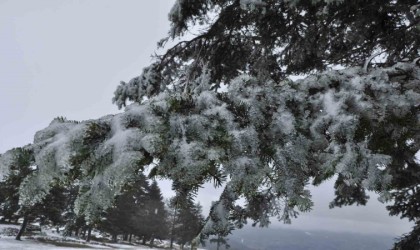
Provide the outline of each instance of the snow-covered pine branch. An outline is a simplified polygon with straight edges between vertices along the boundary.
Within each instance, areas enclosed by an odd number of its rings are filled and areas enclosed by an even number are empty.
[[[180,183],[183,187],[192,189],[223,175],[226,188],[219,201],[214,203],[202,234],[211,234],[228,229],[233,223],[240,224],[248,217],[263,225],[268,224],[268,215],[275,215],[286,221],[298,211],[309,211],[312,205],[310,193],[305,187],[312,177],[317,184],[335,175],[341,176],[342,185],[381,192],[388,198],[391,184],[403,174],[404,162],[399,161],[398,155],[389,154],[395,145],[386,145],[387,140],[392,142],[412,140],[410,154],[406,158],[414,161],[415,154],[420,148],[419,140],[420,68],[413,63],[399,63],[391,67],[374,69],[368,73],[358,67],[312,75],[302,80],[276,82],[246,75],[239,76],[229,82],[227,92],[219,93],[211,90],[212,84],[207,78],[198,78],[188,94],[171,90],[166,90],[139,103],[129,104],[123,113],[77,123],[63,119],[56,119],[46,128],[36,133],[34,143],[26,147],[34,153],[34,164],[38,169],[23,182],[20,191],[20,202],[24,205],[30,205],[40,201],[49,191],[52,181],[64,181],[69,178],[69,172],[77,169],[81,174],[75,177],[82,187],[76,202],[78,212],[93,221],[101,212],[110,206],[123,185],[139,170],[147,168],[152,161],[157,162],[154,173]],[[2,155],[0,160],[1,171],[5,176],[13,163],[14,149]],[[140,85],[131,85],[131,92],[117,92],[116,100],[124,102],[130,93],[142,96],[146,90]],[[235,201],[243,196],[246,201],[244,206],[235,205]],[[118,93],[125,93],[119,99]]]

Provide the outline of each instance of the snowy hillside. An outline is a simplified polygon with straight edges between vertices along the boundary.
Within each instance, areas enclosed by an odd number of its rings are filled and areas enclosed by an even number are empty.
[[[84,248],[107,249],[151,249],[146,246],[140,246],[135,244],[121,243],[102,243],[95,241],[93,241],[88,244],[84,240],[71,237],[64,237],[59,234],[55,233],[51,230],[44,230],[40,233],[32,236],[24,236],[21,242],[14,239],[19,229],[19,225],[10,225],[0,224],[0,249],[6,249],[8,250],[17,249],[21,250],[38,249],[48,250],[53,249],[63,249],[67,250]]]

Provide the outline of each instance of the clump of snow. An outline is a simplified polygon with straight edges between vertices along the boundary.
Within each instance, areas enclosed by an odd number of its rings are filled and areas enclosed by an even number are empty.
[[[10,150],[4,153],[5,154],[0,155],[0,181],[9,174],[10,166],[13,164],[14,156],[15,158],[13,150]]]

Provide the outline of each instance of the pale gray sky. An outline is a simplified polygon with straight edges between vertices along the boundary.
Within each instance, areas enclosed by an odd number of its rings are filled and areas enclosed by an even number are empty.
[[[0,154],[11,148],[31,143],[35,132],[47,126],[54,117],[63,116],[73,120],[81,120],[97,118],[107,114],[119,112],[111,102],[114,91],[120,80],[127,81],[140,74],[142,68],[150,63],[158,40],[166,35],[169,26],[166,16],[175,0],[126,0],[122,1],[108,0],[0,0]],[[312,190],[315,203],[315,210],[298,218],[288,227],[307,230],[314,229],[337,230],[370,233],[400,234],[409,231],[411,225],[394,217],[389,217],[383,205],[373,197],[366,207],[354,207],[329,210],[327,205],[333,198],[333,182],[328,182]],[[198,198],[204,207],[204,211],[208,211],[211,201],[217,199],[219,192],[207,185],[206,189],[200,192]],[[162,182],[161,188],[167,197],[171,195],[169,182]]]
[[[165,35],[168,29],[167,14],[174,1],[149,1],[127,0],[121,1],[99,0],[42,0],[38,1],[22,0],[0,0],[0,95],[1,130],[0,153],[10,148],[31,142],[34,132],[48,125],[54,117],[61,116],[76,120],[94,118],[118,111],[111,101],[114,91],[120,80],[129,80],[140,73],[142,68],[150,63],[157,41]]]

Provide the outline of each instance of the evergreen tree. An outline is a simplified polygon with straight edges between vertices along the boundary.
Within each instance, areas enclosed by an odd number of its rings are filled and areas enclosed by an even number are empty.
[[[142,238],[143,244],[146,244],[146,241],[152,239],[152,233],[148,230],[148,226],[149,216],[151,213],[148,208],[148,203],[150,199],[150,186],[145,175],[140,174],[138,179],[136,179],[132,187],[133,187],[131,194],[134,200],[134,204],[133,211],[130,216],[128,224],[131,229],[131,233],[138,236],[138,237]]]
[[[26,207],[19,205],[19,188],[22,183],[27,176],[34,171],[33,164],[34,163],[33,154],[31,150],[20,148],[16,148],[11,150],[13,153],[8,156],[10,170],[7,175],[2,184],[3,188],[2,193],[4,199],[1,204],[3,216],[10,221],[13,217],[17,222],[19,218],[23,217],[24,219],[20,229],[15,239],[19,241],[24,232],[28,223],[34,219],[32,208],[34,206]]]
[[[44,197],[42,201],[33,205],[29,206],[20,206],[18,213],[19,213],[19,217],[23,217],[23,222],[16,238],[18,241],[25,231],[27,225],[31,222],[35,220],[39,220],[40,225],[49,225],[57,227],[66,223],[65,218],[63,215],[65,210],[68,205],[68,198],[67,194],[66,189],[57,185],[53,185],[48,194]]]
[[[170,243],[169,249],[173,249],[173,245],[175,241],[175,229],[178,211],[178,210],[173,201],[173,197],[172,199],[169,199],[165,200],[165,207],[167,211],[168,216],[167,218],[168,232]]]
[[[167,217],[167,213],[165,209],[165,205],[163,201],[163,197],[160,189],[156,181],[153,181],[151,185],[150,184],[148,199],[147,203],[146,208],[149,212],[149,214],[146,219],[147,219],[147,224],[146,229],[150,232],[151,236],[151,245],[153,245],[154,238],[163,239],[167,238],[168,232]]]
[[[24,222],[17,237],[19,239],[25,230],[25,226],[33,220],[38,219],[41,225],[59,226],[65,224],[65,219],[63,216],[64,209],[69,205],[68,190],[57,183],[50,185],[52,186],[48,194],[43,198],[42,202],[37,203],[29,206],[23,206],[19,205],[19,187],[30,174],[38,170],[34,164],[33,151],[21,148],[13,149],[15,155],[11,160],[11,170],[5,179],[0,184],[3,198],[0,202],[1,206],[1,211],[5,219],[11,220],[12,219],[16,221],[20,218],[24,217]]]
[[[72,236],[73,232],[74,232],[77,237],[79,234],[80,229],[81,229],[86,226],[86,221],[85,221],[83,216],[78,216],[75,210],[75,205],[74,203],[77,197],[79,190],[79,186],[77,185],[70,185],[68,188],[68,192],[67,197],[68,203],[66,208],[63,213],[63,217],[65,221],[66,222],[65,227],[64,235],[68,236]]]
[[[174,210],[173,219],[173,223],[171,233],[171,238],[181,245],[182,250],[185,244],[190,244],[192,249],[197,243],[196,238],[199,233],[204,225],[204,218],[202,214],[202,206],[198,203],[194,203],[193,199],[190,195],[186,195],[182,193],[178,193],[177,196],[173,197],[170,203],[170,207]]]
[[[419,162],[415,155],[420,149],[420,70],[419,66],[420,6],[418,0],[357,0],[353,1],[331,0],[228,0],[177,0],[169,15],[171,26],[169,36],[161,41],[160,46],[170,39],[182,40],[161,55],[137,77],[127,83],[123,82],[116,89],[113,101],[119,108],[126,107],[123,113],[78,123],[61,118],[54,119],[48,127],[36,133],[33,144],[25,148],[33,151],[38,171],[26,177],[20,188],[21,204],[39,203],[48,194],[54,180],[72,179],[71,170],[79,168],[81,188],[75,204],[75,209],[91,223],[122,193],[124,185],[139,169],[148,168],[154,162],[151,175],[172,179],[176,184],[176,191],[187,194],[196,191],[203,183],[212,181],[225,188],[219,199],[214,202],[200,236],[226,234],[233,226],[240,227],[249,219],[262,226],[269,225],[269,216],[275,216],[288,223],[300,212],[310,211],[312,204],[310,192],[305,188],[310,181],[317,185],[337,174],[336,197],[330,206],[367,203],[366,189],[380,193],[381,199],[394,202],[388,208],[391,213],[419,222],[418,206]],[[0,172],[7,173],[12,165],[10,160],[16,152],[12,150],[1,155]],[[400,243],[415,245],[419,237],[417,225]],[[201,33],[189,40],[184,40],[183,33],[198,25]],[[312,73],[303,80],[291,81],[291,74]],[[372,58],[381,53],[384,59],[379,63],[371,64]],[[324,71],[336,65],[343,65],[346,69]],[[245,201],[243,206],[234,204],[241,196]]]
[[[133,234],[142,237],[147,234],[148,236],[147,225],[145,222],[147,219],[146,204],[149,198],[149,185],[143,173],[139,173],[133,178],[132,182],[127,184],[122,190],[122,194],[117,197],[113,206],[106,211],[105,215],[101,221],[99,226],[100,230],[110,233],[114,241],[117,241],[117,236],[121,234],[126,235]]]
[[[134,207],[135,203],[131,192],[127,192],[117,197],[115,201],[115,205],[107,210],[103,218],[100,222],[98,227],[100,230],[108,233],[112,235],[112,239],[115,243],[117,240],[117,236],[123,234],[132,233],[132,229],[129,225],[130,221],[131,223],[132,215],[134,212]]]
[[[227,241],[228,239],[220,235],[219,235],[215,238],[211,238],[210,241],[211,244],[216,244],[217,248],[217,250],[221,249],[222,246],[224,246],[224,249],[229,249],[230,247],[230,246]]]
[[[56,184],[51,189],[49,194],[44,198],[43,202],[38,204],[31,208],[32,213],[36,215],[39,220],[41,225],[48,225],[56,227],[66,224],[65,218],[63,215],[66,209],[69,204],[68,193],[69,193],[67,189]]]
[[[32,162],[33,164],[32,153],[28,150],[20,148],[16,148],[11,151],[13,151],[15,157],[11,159],[10,170],[7,176],[0,184],[0,191],[1,195],[0,202],[0,208],[1,213],[5,220],[13,220],[17,221],[19,217],[18,212],[20,207],[19,204],[19,188],[22,182],[33,170],[31,167]]]
[[[144,174],[138,173],[133,179],[131,183],[127,184],[123,189],[122,194],[117,197],[113,206],[106,211],[99,225],[100,230],[110,233],[115,241],[118,235],[136,235],[143,239],[143,245],[149,239],[152,246],[155,238],[163,239],[167,237],[168,232],[167,223],[167,215],[161,192],[156,181],[153,181],[150,186]]]

